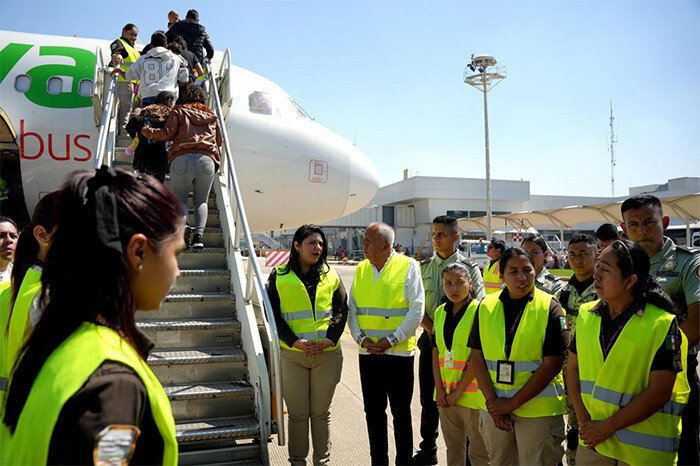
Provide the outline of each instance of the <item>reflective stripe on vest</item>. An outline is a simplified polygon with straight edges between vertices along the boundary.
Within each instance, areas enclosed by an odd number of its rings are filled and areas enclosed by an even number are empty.
[[[593,421],[605,420],[615,414],[648,387],[651,366],[657,350],[664,343],[675,316],[647,303],[641,316],[635,313],[625,325],[604,361],[600,343],[601,317],[590,311],[597,302],[583,304],[579,310],[576,339],[581,397]],[[631,464],[674,464],[677,460],[676,452],[680,435],[682,410],[689,398],[689,387],[685,368],[677,374],[671,397],[660,409],[645,420],[618,431],[595,448],[598,452],[611,458]],[[681,347],[681,358],[685,363],[687,352],[687,339],[683,335]],[[634,364],[630,363],[629,354],[634,354]]]
[[[479,330],[481,337],[483,354],[496,394],[502,398],[511,398],[525,385],[532,375],[543,363],[543,355],[542,350],[549,317],[549,311],[552,295],[535,288],[532,300],[527,303],[514,336],[509,360],[514,362],[514,385],[497,384],[496,371],[497,361],[505,359],[505,320],[503,303],[500,299],[500,294],[492,294],[483,299],[479,307]],[[563,375],[559,372],[540,393],[514,411],[516,415],[529,418],[559,415],[565,412]],[[479,407],[486,410],[485,403]]]
[[[128,71],[132,63],[136,62],[137,59],[140,58],[140,53],[127,41],[121,38],[117,39],[121,42],[127,52],[128,56],[124,58],[120,68],[124,70],[124,72]],[[129,82],[138,83],[138,80],[132,81],[128,81],[119,74],[118,77],[118,81],[125,82]]]
[[[434,315],[435,340],[438,351],[438,359],[443,388],[448,394],[457,388],[470,363],[471,351],[467,344],[478,305],[478,300],[472,300],[465,311],[461,319],[455,327],[452,340],[451,350],[454,354],[454,368],[445,368],[444,358],[447,348],[444,337],[444,330],[447,314],[444,304],[437,308]],[[480,404],[485,401],[475,377],[465,389],[456,402],[459,405],[478,410]]]
[[[3,422],[0,426],[0,440],[2,447],[0,454],[0,464],[47,464],[50,443],[56,422],[65,404],[85,383],[94,372],[107,360],[119,362],[133,369],[145,386],[152,414],[163,441],[163,465],[176,465],[178,460],[178,448],[175,436],[175,425],[169,401],[160,383],[143,359],[139,356],[131,345],[109,328],[84,322],[48,357],[35,379],[18,420],[15,432],[11,434]]]
[[[286,273],[287,265],[276,267],[276,287],[280,300],[281,313],[284,320],[299,339],[304,339],[314,343],[325,339],[330,322],[333,295],[339,286],[340,282],[339,276],[333,268],[321,274],[319,282],[316,286],[316,291],[314,305],[315,313],[312,309],[310,298],[305,286],[293,270]],[[300,350],[280,341],[280,345],[284,348],[296,351]],[[340,341],[334,345],[323,351],[331,351],[338,348]]]
[[[492,265],[491,263],[487,263],[484,268],[483,276],[484,286],[486,294],[490,294],[495,293],[501,291],[503,286],[503,282],[500,278],[499,273],[499,261],[497,261]]]
[[[405,255],[393,254],[380,272],[379,277],[375,283],[373,265],[367,260],[363,260],[357,267],[352,288],[352,292],[358,309],[357,318],[360,329],[367,337],[376,342],[393,334],[403,321],[409,309],[409,304],[404,295],[404,290],[410,264],[413,259]],[[387,350],[384,354],[411,355],[416,347],[416,340],[415,335]],[[367,354],[366,350],[358,346],[360,354]]]

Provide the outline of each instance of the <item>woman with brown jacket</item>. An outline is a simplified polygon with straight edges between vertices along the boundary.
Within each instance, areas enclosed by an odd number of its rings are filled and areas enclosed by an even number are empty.
[[[194,84],[189,84],[182,91],[182,105],[177,105],[170,114],[164,128],[158,129],[146,126],[141,130],[144,136],[155,141],[171,141],[168,156],[170,167],[170,187],[180,201],[187,222],[187,197],[192,190],[195,216],[194,234],[192,240],[192,248],[203,249],[203,234],[208,212],[207,201],[212,184],[220,162],[219,148],[222,144],[222,136],[220,124],[216,115],[204,104],[205,98],[203,90]],[[191,227],[187,227],[186,238]]]

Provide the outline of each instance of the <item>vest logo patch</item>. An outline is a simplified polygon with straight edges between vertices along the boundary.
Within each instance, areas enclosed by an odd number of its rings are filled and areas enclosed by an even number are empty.
[[[128,465],[135,448],[136,442],[140,434],[138,427],[129,425],[110,425],[102,430],[97,436],[95,440],[95,447],[93,453],[93,461],[96,466],[107,466]]]

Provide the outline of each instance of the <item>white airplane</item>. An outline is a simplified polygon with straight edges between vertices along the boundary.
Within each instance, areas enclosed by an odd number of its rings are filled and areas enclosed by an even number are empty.
[[[229,91],[233,99],[227,123],[234,161],[251,229],[261,231],[293,228],[304,223],[319,223],[349,214],[361,208],[374,197],[379,185],[378,172],[368,157],[350,142],[315,122],[276,84],[243,68],[231,66]],[[0,31],[0,136],[4,170],[0,175],[10,185],[10,200],[16,204],[22,196],[30,213],[44,193],[57,189],[72,170],[93,167],[97,134],[90,95],[95,65],[95,51],[99,46],[108,61],[110,41]],[[217,73],[224,53],[216,52],[212,68]],[[19,167],[22,182],[16,172]]]

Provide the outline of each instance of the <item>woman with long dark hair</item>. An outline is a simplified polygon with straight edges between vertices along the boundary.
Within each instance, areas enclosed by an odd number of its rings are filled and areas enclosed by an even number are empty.
[[[484,396],[480,409],[480,430],[489,453],[491,464],[556,465],[561,461],[564,453],[562,442],[564,438],[564,385],[561,370],[569,338],[569,331],[561,306],[555,297],[535,287],[536,265],[531,253],[519,247],[506,249],[500,258],[499,267],[501,278],[506,285],[503,291],[486,296],[479,305],[474,321],[468,344],[472,350],[471,359],[479,386]]]
[[[295,233],[289,261],[286,265],[276,267],[270,275],[267,287],[281,341],[283,381],[283,392],[288,411],[288,443],[289,461],[294,465],[305,465],[309,450],[309,420],[313,445],[313,465],[328,464],[330,456],[330,406],[342,369],[342,354],[339,342],[347,320],[347,297],[345,289],[336,271],[327,264],[328,245],[323,230],[315,225],[302,225]]]
[[[57,190],[42,197],[34,210],[30,223],[24,227],[18,239],[16,247],[11,289],[7,291],[11,294],[10,299],[0,299],[0,306],[8,306],[0,312],[8,317],[3,320],[0,329],[0,337],[2,352],[0,359],[0,377],[7,379],[16,361],[20,350],[40,317],[42,307],[38,296],[41,289],[41,279],[43,267],[50,247],[57,222],[56,208],[59,194]]]
[[[58,207],[60,215],[42,275],[42,295],[47,298],[43,314],[22,351],[20,361],[12,375],[0,435],[2,439],[1,464],[84,464],[103,461],[137,464],[177,464],[177,454],[174,423],[168,399],[162,387],[145,362],[152,344],[136,328],[134,316],[136,310],[157,310],[178,274],[177,254],[183,249],[184,223],[177,198],[153,177],[104,167],[97,171],[79,171],[72,174],[61,190]]]
[[[156,141],[172,141],[168,151],[168,158],[170,165],[170,187],[181,202],[185,222],[188,218],[187,199],[191,191],[194,210],[195,224],[193,228],[192,245],[194,249],[204,248],[203,234],[208,214],[207,200],[216,174],[219,169],[220,160],[219,147],[224,143],[220,123],[215,113],[205,105],[205,94],[201,87],[194,84],[189,84],[182,89],[179,102],[171,112],[163,128],[160,129],[147,125],[140,130],[144,136]]]
[[[670,298],[649,276],[650,260],[643,247],[629,240],[619,239],[607,246],[599,257],[594,275],[596,291],[601,300],[582,305],[579,310],[576,334],[569,348],[567,375],[568,389],[580,425],[577,464],[676,464],[682,411],[688,400],[690,391],[683,363],[686,359],[687,341],[676,321],[677,308]]]

